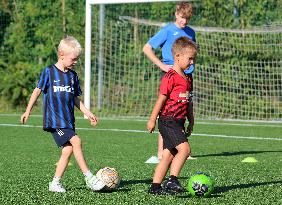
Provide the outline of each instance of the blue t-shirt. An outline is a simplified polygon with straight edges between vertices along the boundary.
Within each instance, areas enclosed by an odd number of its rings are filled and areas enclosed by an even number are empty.
[[[164,27],[150,39],[147,43],[151,45],[153,49],[162,48],[162,54],[163,62],[168,65],[173,65],[174,63],[173,57],[171,49],[173,44],[175,40],[181,37],[185,36],[192,40],[196,43],[195,32],[193,29],[188,26],[187,26],[183,29],[178,28],[174,23],[171,23]],[[190,65],[189,71],[190,70],[192,66],[194,71],[194,65]]]
[[[74,106],[74,98],[81,95],[81,91],[78,78],[76,72],[72,70],[68,70],[67,72],[63,72],[56,67],[54,64],[43,69],[39,80],[37,86],[37,88],[41,89],[43,93],[43,129],[45,130],[63,128],[75,129]]]

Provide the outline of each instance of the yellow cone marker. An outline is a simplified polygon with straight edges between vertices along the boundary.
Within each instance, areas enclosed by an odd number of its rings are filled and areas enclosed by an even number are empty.
[[[248,157],[244,158],[241,162],[254,163],[259,162],[253,157]]]

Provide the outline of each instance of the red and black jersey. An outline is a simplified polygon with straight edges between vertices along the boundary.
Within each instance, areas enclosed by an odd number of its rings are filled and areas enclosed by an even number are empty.
[[[192,88],[192,76],[184,77],[178,74],[175,70],[171,69],[163,76],[163,77],[161,81],[160,88],[160,94],[166,95],[167,99],[161,110],[159,114],[161,116],[168,116],[172,117],[176,119],[186,119],[187,113],[189,95]]]

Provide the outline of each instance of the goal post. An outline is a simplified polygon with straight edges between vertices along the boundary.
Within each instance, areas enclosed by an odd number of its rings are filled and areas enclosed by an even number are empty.
[[[144,44],[166,24],[175,20],[174,14],[176,1],[140,1],[136,0],[112,1],[87,1],[86,8],[85,55],[84,104],[90,109],[101,117],[134,118],[147,118],[151,112],[158,94],[160,79],[160,70],[145,55],[142,51]],[[282,120],[282,59],[282,30],[281,24],[273,24],[245,29],[232,29],[195,26],[192,21],[189,26],[195,30],[197,42],[200,49],[197,56],[196,68],[193,74],[194,80],[194,100],[195,117],[199,119],[229,119],[252,120]],[[201,6],[198,0],[190,0],[197,10]],[[161,58],[161,48],[154,51]]]
[[[106,0],[108,1],[102,0],[86,0],[86,9],[85,30],[85,65],[84,86],[84,103],[86,107],[86,108],[90,109],[91,100],[90,96],[91,96],[91,46],[91,22],[92,12],[91,5],[100,5],[100,12],[99,19],[100,26],[99,39],[101,39],[103,34],[102,30],[103,28],[103,5],[106,4],[130,3],[137,3],[164,2],[176,2],[180,0],[173,0],[175,1],[169,0]],[[98,109],[101,109],[101,97],[102,93],[101,88],[102,87],[98,88],[99,93],[98,102]],[[102,73],[103,68],[101,62],[99,65],[99,71],[101,75]],[[102,52],[100,49],[99,56],[100,61],[102,61]],[[102,82],[98,82],[98,86],[102,86]],[[100,81],[102,81],[102,77],[103,76],[99,75],[100,77]]]

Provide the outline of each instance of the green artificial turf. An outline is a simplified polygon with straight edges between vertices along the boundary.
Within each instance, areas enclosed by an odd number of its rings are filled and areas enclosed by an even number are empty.
[[[100,119],[99,125],[94,128],[90,126],[87,120],[77,118],[77,134],[82,138],[84,154],[90,169],[94,172],[105,166],[115,167],[123,179],[118,190],[111,193],[103,193],[91,191],[85,187],[84,179],[73,157],[71,159],[72,164],[68,168],[62,181],[68,192],[63,194],[48,192],[48,184],[54,175],[55,165],[59,158],[60,152],[50,134],[42,131],[42,117],[31,116],[28,123],[29,127],[19,126],[19,116],[10,116],[0,115],[0,121],[0,204],[190,204],[282,204],[281,194],[282,190],[282,123],[263,123],[211,121],[196,120],[194,132],[189,141],[191,146],[193,155],[197,157],[197,160],[188,160],[185,165],[180,175],[180,182],[186,186],[188,178],[198,171],[202,171],[211,175],[215,180],[215,189],[210,198],[198,198],[192,197],[187,193],[180,194],[175,196],[152,196],[147,193],[155,166],[155,164],[146,164],[145,161],[153,155],[156,155],[157,145],[157,133],[151,134],[146,133],[146,121]],[[246,163],[240,162],[247,157],[253,157],[259,161],[256,163]]]

